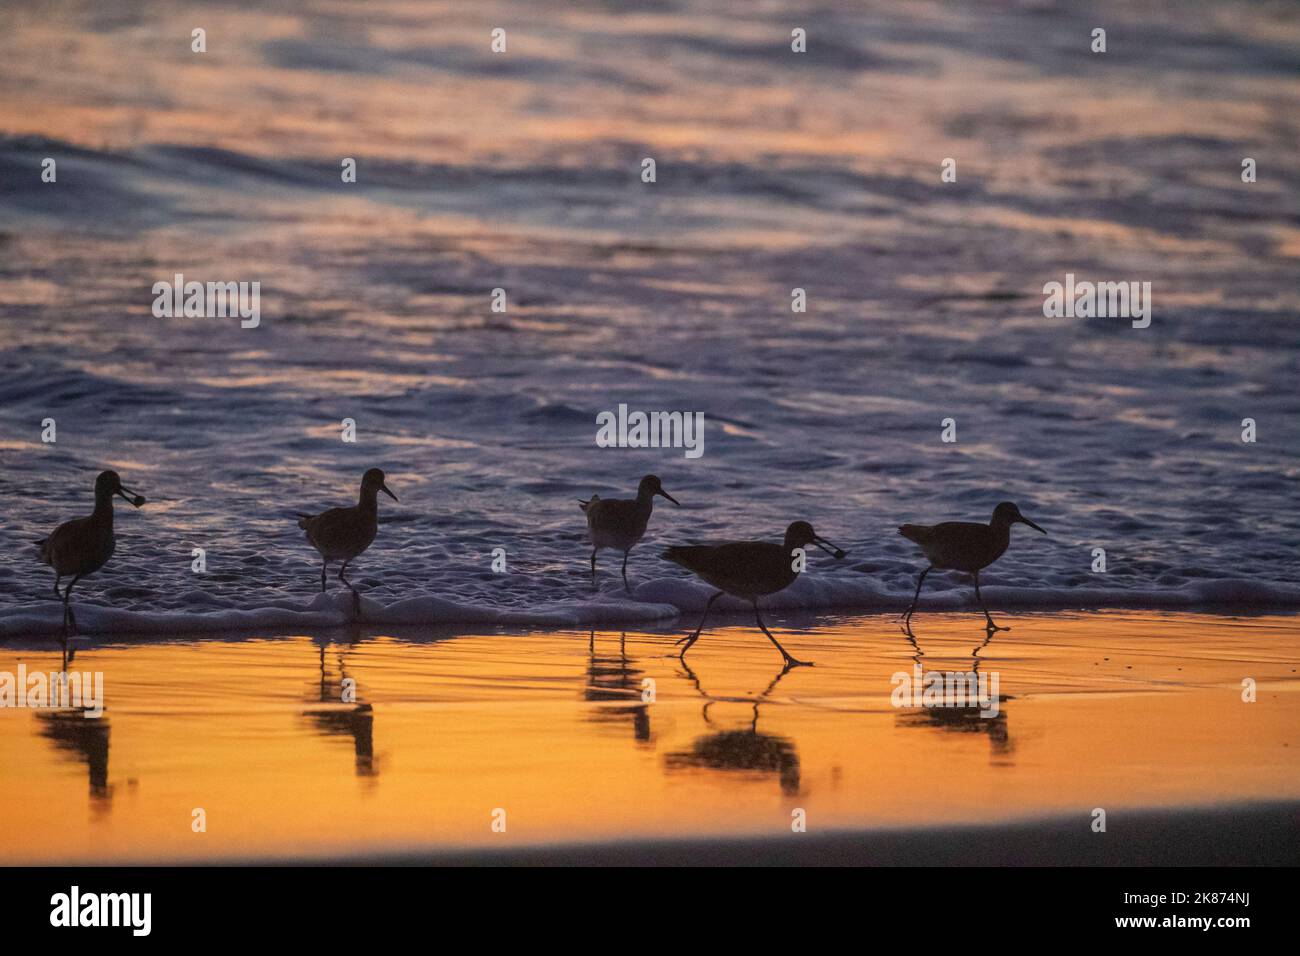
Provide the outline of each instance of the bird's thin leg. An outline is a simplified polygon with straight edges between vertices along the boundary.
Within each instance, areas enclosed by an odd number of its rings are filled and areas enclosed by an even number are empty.
[[[977,599],[986,616],[986,628],[988,631],[1009,630],[1009,627],[1002,627],[995,624],[983,602],[979,584],[979,574],[977,570],[973,575]]]
[[[54,590],[56,597],[62,598],[62,594],[60,590],[61,573],[56,572],[56,580],[54,586]]]
[[[323,561],[321,573],[321,591],[323,594],[326,590],[326,576],[328,564],[328,559],[324,559]]]
[[[629,551],[625,551],[622,566],[622,576],[624,584],[626,590],[630,591],[628,583],[626,571]]]
[[[781,645],[766,627],[761,617],[756,601],[753,601],[753,605],[755,612],[757,623],[771,641],[782,654],[785,660],[787,667],[800,666],[812,666],[812,662],[806,662],[800,661],[792,657]]]
[[[345,576],[345,572],[350,559],[344,561],[338,574],[338,578],[351,590],[353,596],[354,610],[359,616],[360,610],[360,594]]]
[[[909,622],[918,602],[924,580],[933,566],[931,565],[926,568],[921,574],[917,585],[913,600],[910,605],[904,616],[904,620]]]
[[[73,587],[79,579],[81,575],[77,575],[68,585],[63,595],[64,611],[64,618],[63,633],[65,641],[70,632],[75,634],[76,628],[76,624],[75,615],[70,604],[70,595]]]
[[[62,599],[63,607],[61,631],[62,649],[62,668],[66,673],[67,665],[68,640],[69,634],[68,618],[69,610],[68,599],[66,594],[59,592],[56,579],[56,594]]]
[[[708,600],[701,619],[698,626],[691,635],[676,642],[678,644],[686,643],[678,657],[684,661],[684,656],[686,652],[698,639],[709,614],[711,607],[715,600],[723,595],[724,591],[717,591]]]
[[[594,547],[590,558],[592,582],[594,586],[596,578],[596,561],[597,549]]]

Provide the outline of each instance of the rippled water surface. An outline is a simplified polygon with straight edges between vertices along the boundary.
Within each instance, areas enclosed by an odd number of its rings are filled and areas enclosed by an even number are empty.
[[[591,597],[577,496],[626,494],[651,470],[684,505],[659,509],[630,569],[645,618],[700,601],[655,554],[663,542],[777,535],[800,517],[852,552],[842,565],[818,562],[801,604],[892,603],[909,594],[918,559],[896,524],[985,518],[998,500],[1013,499],[1052,536],[1021,537],[985,578],[996,600],[1096,604],[1261,600],[1300,603],[1297,494],[1300,217],[1300,16],[1290,4],[1023,4],[420,4],[381,0],[265,9],[260,4],[32,3],[7,8],[0,55],[0,622],[9,634],[54,627],[59,619],[30,542],[90,507],[94,473],[111,465],[151,499],[142,511],[118,510],[118,556],[79,590],[87,628],[104,631],[229,609],[306,608],[319,568],[291,515],[351,501],[362,470],[382,466],[402,503],[382,502],[380,537],[353,572],[377,607],[420,596],[454,602],[409,608],[412,621],[511,614],[582,621]],[[1155,313],[1147,330],[1113,319],[1044,319],[1041,286],[1069,272],[1090,279],[1151,281]],[[595,415],[618,406],[705,413],[705,453],[595,448]],[[151,285],[180,271],[188,278],[262,282],[262,321],[153,318]],[[601,588],[617,593],[616,556],[605,555]],[[1087,52],[1094,25],[1109,28],[1107,54]],[[808,29],[808,54],[788,51],[794,25]],[[38,182],[43,157],[58,158],[58,183]],[[508,53],[488,51],[494,26],[508,29]],[[1242,157],[1258,160],[1259,182],[1240,182]],[[208,53],[188,50],[195,25],[208,30]],[[358,183],[340,182],[341,158],[357,159]],[[957,159],[958,182],[938,181],[943,158]],[[207,550],[207,575],[189,571],[194,547]],[[58,444],[39,442],[44,418],[57,420]],[[506,548],[510,574],[490,572],[496,547]],[[357,421],[358,442],[339,441],[341,419]],[[657,183],[639,181],[645,156],[657,159]],[[791,313],[793,287],[807,290],[808,312]],[[273,645],[311,665],[312,646]],[[940,442],[942,419],[955,418],[958,442]],[[495,287],[508,291],[507,313],[489,310]],[[1109,555],[1105,576],[1090,571],[1096,546]],[[1257,421],[1258,442],[1241,442],[1242,419]]]

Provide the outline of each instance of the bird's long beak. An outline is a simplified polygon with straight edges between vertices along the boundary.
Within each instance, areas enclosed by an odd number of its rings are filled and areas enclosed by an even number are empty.
[[[379,490],[381,490],[396,502],[398,502],[398,499],[392,491],[384,483]]]
[[[818,536],[814,538],[813,543],[822,550],[831,555],[837,559],[843,559],[847,552],[835,546],[825,539]]]
[[[1047,534],[1047,532],[1041,527],[1028,519],[1021,516],[1019,520],[1029,526],[1042,533]]]
[[[657,493],[673,503],[675,505],[680,507],[680,503],[674,498],[669,494],[661,488],[660,488]]]
[[[143,496],[131,491],[123,486],[119,486],[116,493],[138,509],[145,504],[146,500]]]

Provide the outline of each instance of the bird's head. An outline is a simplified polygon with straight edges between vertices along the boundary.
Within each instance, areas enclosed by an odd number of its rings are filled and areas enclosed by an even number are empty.
[[[100,473],[96,480],[95,491],[97,500],[109,500],[114,493],[138,508],[147,503],[144,497],[131,491],[123,486],[117,472],[111,470],[107,470]]]
[[[638,497],[642,499],[649,499],[656,495],[662,496],[676,505],[680,506],[680,503],[663,489],[660,479],[654,475],[647,475],[641,479],[638,489]]]
[[[992,518],[992,524],[1006,526],[1016,523],[1023,523],[1046,535],[1045,530],[1038,525],[1023,516],[1019,510],[1017,505],[1011,502],[1001,502],[995,507]]]
[[[361,485],[363,496],[368,496],[372,498],[382,491],[395,501],[398,501],[397,496],[385,485],[385,474],[381,469],[371,468],[364,473]]]
[[[816,533],[810,523],[803,521],[796,521],[788,527],[785,537],[785,547],[788,552],[796,548],[803,548],[811,544],[831,555],[837,559],[845,558],[846,552],[827,541]]]

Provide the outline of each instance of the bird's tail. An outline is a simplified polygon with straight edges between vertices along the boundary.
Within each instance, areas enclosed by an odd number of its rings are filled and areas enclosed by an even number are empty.
[[[697,555],[710,549],[706,546],[695,545],[693,546],[670,546],[661,553],[661,558],[670,561],[690,570],[694,570]]]
[[[916,543],[921,544],[928,535],[930,529],[925,526],[907,524],[898,528],[898,533],[904,537]]]
[[[588,500],[577,499],[581,510],[585,513],[590,505],[594,502],[599,500],[598,495],[594,495]]]
[[[296,512],[295,513],[298,518],[298,527],[305,530],[309,521],[316,516],[314,515]]]

